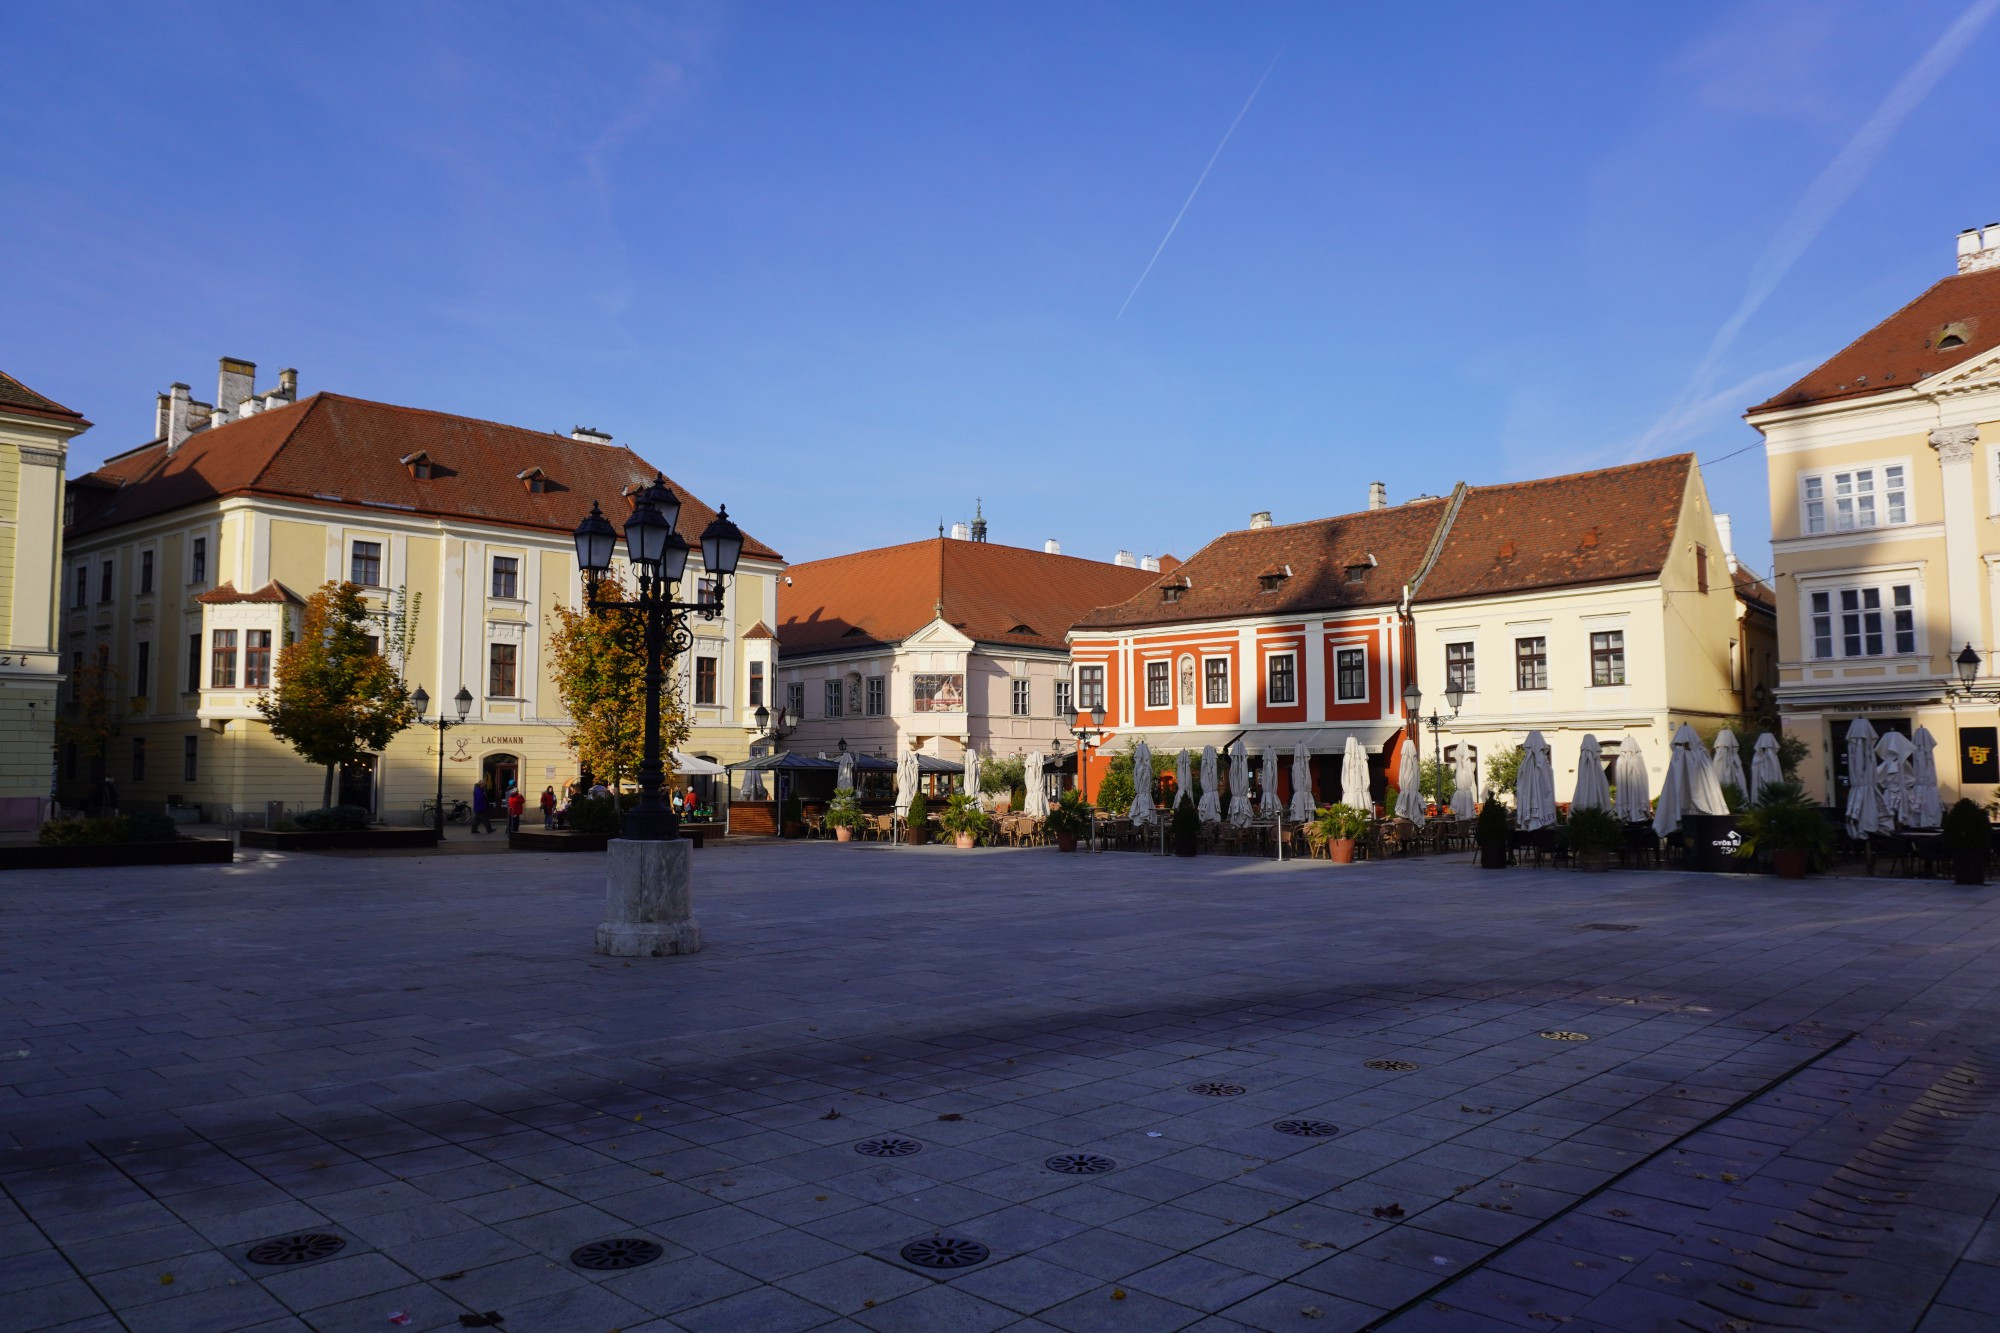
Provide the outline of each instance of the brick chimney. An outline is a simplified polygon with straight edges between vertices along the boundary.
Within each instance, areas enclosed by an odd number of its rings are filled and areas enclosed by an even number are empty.
[[[1388,507],[1386,484],[1380,481],[1370,482],[1368,506],[1368,510],[1378,510]]]
[[[218,384],[215,408],[220,420],[228,420],[237,416],[239,405],[254,396],[255,364],[238,358],[222,357],[219,361]]]

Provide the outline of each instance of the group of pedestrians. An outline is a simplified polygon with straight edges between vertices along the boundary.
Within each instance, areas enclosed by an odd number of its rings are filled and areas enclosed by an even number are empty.
[[[496,811],[505,814],[509,834],[519,831],[526,807],[525,795],[516,784],[508,783],[503,795],[494,795],[484,781],[474,783],[472,799],[472,832],[495,832]],[[559,798],[553,785],[546,786],[538,801],[544,829],[560,827],[565,821],[569,805],[586,794],[580,782],[569,785],[565,798]],[[609,790],[600,782],[588,791],[589,796],[610,796]]]

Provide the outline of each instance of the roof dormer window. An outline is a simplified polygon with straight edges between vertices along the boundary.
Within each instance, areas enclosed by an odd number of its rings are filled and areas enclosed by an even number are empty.
[[[435,468],[426,450],[419,450],[402,457],[399,461],[407,468],[413,479],[426,480],[431,479],[435,474]]]
[[[523,482],[528,492],[532,494],[542,494],[551,490],[551,485],[543,469],[539,467],[533,467],[517,472],[517,478]]]
[[[1175,603],[1179,601],[1187,586],[1185,582],[1175,582],[1161,585],[1160,590],[1162,601],[1166,603]]]
[[[1290,577],[1292,572],[1290,566],[1288,564],[1281,566],[1269,566],[1258,575],[1260,591],[1271,592],[1279,590]]]
[[[1948,350],[1964,346],[1968,340],[1969,326],[1962,322],[1955,322],[1946,325],[1940,330],[1933,344],[1936,350]]]

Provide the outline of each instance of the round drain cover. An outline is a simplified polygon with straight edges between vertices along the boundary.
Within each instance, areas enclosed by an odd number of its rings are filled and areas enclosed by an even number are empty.
[[[1339,1127],[1331,1122],[1314,1119],[1288,1119],[1275,1122],[1273,1127],[1277,1132],[1298,1137],[1330,1137],[1339,1134]]]
[[[327,1258],[345,1247],[346,1241],[343,1237],[325,1233],[302,1233],[275,1239],[258,1244],[247,1251],[245,1258],[251,1263],[270,1266],[301,1264]]]
[[[1189,1085],[1189,1092],[1199,1095],[1215,1097],[1228,1097],[1242,1095],[1247,1091],[1242,1085],[1224,1082],[1201,1082]]]
[[[1411,1072],[1417,1070],[1418,1066],[1412,1062],[1402,1060],[1384,1059],[1376,1059],[1363,1062],[1365,1068],[1385,1072]]]
[[[917,1140],[894,1136],[886,1136],[862,1141],[855,1145],[855,1151],[862,1155],[879,1158],[894,1158],[912,1155],[922,1150],[922,1145]]]
[[[573,1264],[580,1268],[596,1271],[614,1271],[634,1268],[662,1258],[663,1250],[659,1244],[646,1239],[629,1237],[603,1240],[585,1245],[573,1251],[570,1257]]]
[[[1045,1168],[1054,1172],[1073,1175],[1090,1175],[1111,1171],[1117,1166],[1114,1160],[1100,1154],[1084,1152],[1072,1152],[1054,1155],[1044,1161]]]
[[[1590,1040],[1587,1035],[1579,1032],[1562,1030],[1552,1030],[1539,1033],[1542,1038],[1555,1041],[1578,1042]]]
[[[961,1269],[984,1262],[991,1256],[987,1245],[964,1238],[949,1236],[924,1237],[905,1245],[899,1253],[904,1260],[916,1266],[935,1269]]]

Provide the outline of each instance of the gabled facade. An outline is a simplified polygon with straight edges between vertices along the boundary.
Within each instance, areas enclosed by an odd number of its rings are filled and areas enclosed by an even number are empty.
[[[1995,647],[2000,634],[2000,297],[2000,227],[1959,237],[1957,272],[1942,279],[1796,383],[1748,412],[1745,419],[1766,438],[1781,663],[1778,697],[1786,728],[1813,750],[1803,773],[1822,798],[1845,800],[1845,732],[1856,717],[1867,717],[1878,732],[1926,726],[1939,741],[1935,754],[1941,786],[1984,802],[2000,787]],[[1957,691],[1954,658],[1970,646],[1981,660],[1974,695]]]
[[[257,822],[269,801],[317,806],[323,777],[272,736],[257,710],[303,601],[328,580],[353,580],[384,619],[415,601],[417,630],[402,675],[445,709],[461,685],[475,697],[467,723],[445,733],[446,796],[467,797],[474,781],[518,782],[531,797],[577,777],[546,647],[552,606],[581,604],[571,531],[594,500],[619,522],[632,494],[656,474],[653,465],[595,430],[566,436],[324,393],[293,402],[294,375],[268,394],[229,391],[248,363],[224,361],[217,407],[193,430],[180,385],[161,409],[166,434],[74,483],[61,645],[74,664],[102,651],[123,678],[123,707],[106,768],[127,807],[183,802],[222,822]],[[747,757],[776,660],[770,632],[782,559],[750,537],[721,618],[696,622],[694,647],[679,660],[681,692],[695,730],[683,749],[725,763]],[[372,762],[342,774],[339,797],[393,821],[411,820],[437,784],[437,731],[411,727]],[[92,778],[88,756],[63,752],[60,765],[66,799],[81,799]],[[683,502],[681,527],[698,533],[714,513],[671,479]],[[698,548],[685,576],[691,585],[702,578]]]
[[[1705,725],[1744,712],[1759,686],[1740,625],[1755,612],[1744,601],[1692,455],[1600,471],[1496,486],[1456,486],[1451,495],[1390,506],[1378,485],[1369,511],[1284,526],[1254,526],[1219,537],[1175,572],[1120,606],[1099,608],[1070,633],[1080,710],[1102,695],[1115,734],[1093,763],[1091,783],[1128,739],[1145,739],[1157,755],[1244,740],[1256,755],[1305,743],[1313,756],[1317,800],[1339,799],[1338,758],[1351,736],[1370,753],[1375,799],[1381,801],[1413,735],[1426,761],[1469,744],[1480,762],[1538,728],[1552,744],[1560,796],[1567,798],[1584,733],[1595,733],[1614,757],[1619,734],[1631,732],[1656,776],[1664,775],[1671,733],[1683,720]],[[1413,681],[1423,693],[1422,715],[1444,718],[1438,737],[1414,731],[1401,696]],[[1456,717],[1443,699],[1453,680],[1465,693]],[[1289,767],[1276,775],[1281,800],[1291,796]]]
[[[855,751],[891,758],[906,748],[956,762],[968,747],[998,756],[1051,751],[1058,738],[1070,744],[1069,671],[1062,632],[1073,619],[1107,597],[1123,597],[1157,577],[1156,571],[975,540],[942,537],[791,566],[778,596],[785,745],[796,752],[835,754],[842,739]]]
[[[65,460],[69,441],[91,426],[81,415],[0,372],[0,829],[32,829],[44,818],[50,806],[58,692],[62,671],[57,634]]]

